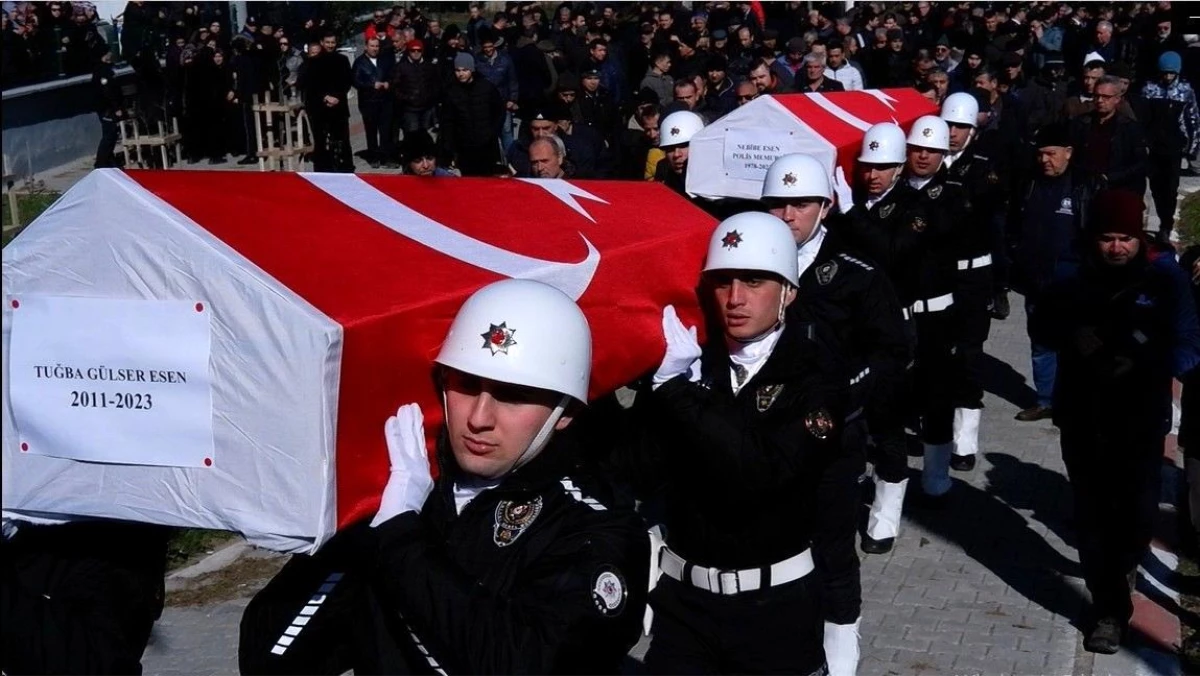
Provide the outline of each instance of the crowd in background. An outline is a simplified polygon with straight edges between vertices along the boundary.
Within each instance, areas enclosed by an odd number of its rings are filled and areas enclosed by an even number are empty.
[[[70,76],[90,73],[99,59],[98,53],[107,47],[107,41],[100,31],[100,23],[95,5],[89,2],[3,2],[3,53],[0,57],[0,82],[5,89],[63,75]]]

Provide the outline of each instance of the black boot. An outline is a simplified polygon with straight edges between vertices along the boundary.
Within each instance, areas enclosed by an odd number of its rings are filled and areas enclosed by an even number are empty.
[[[1001,290],[995,294],[991,308],[991,314],[994,319],[1001,320],[1005,320],[1009,317],[1011,310],[1009,302],[1007,290]]]
[[[1122,624],[1116,618],[1106,617],[1100,619],[1086,637],[1084,643],[1084,648],[1090,652],[1102,654],[1114,654],[1118,651],[1121,641],[1123,630]]]
[[[862,535],[861,546],[862,551],[869,554],[884,554],[889,552],[893,549],[895,538],[893,537],[876,540],[865,534]]]

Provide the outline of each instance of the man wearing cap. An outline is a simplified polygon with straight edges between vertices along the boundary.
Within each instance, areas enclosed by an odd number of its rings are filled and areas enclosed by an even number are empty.
[[[499,136],[505,113],[505,103],[496,87],[486,80],[474,76],[475,60],[469,53],[461,52],[454,59],[455,82],[451,84],[442,103],[440,114],[441,145],[455,158],[456,165],[464,176],[488,176],[497,173],[500,157]]]
[[[1143,126],[1136,121],[1118,114],[1118,108],[1123,99],[1120,82],[1116,78],[1105,75],[1095,86],[1095,109],[1072,120],[1071,125],[1074,146],[1077,150],[1075,160],[1099,179],[1105,187],[1126,189],[1140,194],[1145,191],[1148,156]]]
[[[566,431],[587,401],[592,341],[584,314],[564,293],[538,282],[506,279],[478,290],[461,306],[436,359],[436,379],[443,403],[444,422],[434,429],[438,480],[431,479],[423,413],[417,404],[404,404],[383,425],[391,468],[375,518],[345,528],[313,556],[296,556],[248,606],[242,620],[239,659],[242,673],[484,673],[614,673],[640,634],[647,585],[648,539],[640,518],[585,466],[577,444]]]
[[[612,93],[603,86],[600,71],[594,68],[585,68],[581,75],[581,85],[576,105],[578,110],[578,122],[590,127],[599,133],[611,147],[614,143],[620,122],[619,107]]]
[[[704,120],[698,115],[690,111],[677,111],[663,118],[659,127],[659,147],[666,153],[666,157],[660,161],[654,177],[654,181],[662,183],[677,193],[686,197],[685,184],[691,138],[704,127]]]
[[[1040,130],[1035,139],[1038,171],[1029,183],[1021,187],[1012,200],[1013,214],[1009,221],[1011,226],[1010,239],[1014,243],[1012,280],[1015,289],[1023,293],[1027,317],[1036,311],[1048,286],[1060,272],[1071,270],[1078,265],[1079,239],[1092,208],[1091,203],[1097,188],[1095,180],[1071,161],[1076,151],[1066,123],[1054,123]],[[1032,371],[1036,400],[1016,415],[1018,421],[1032,422],[1051,417],[1057,368],[1057,357],[1055,351],[1030,334]]]
[[[817,341],[839,365],[844,380],[849,383],[850,396],[841,457],[827,468],[818,493],[820,516],[814,540],[815,561],[823,577],[826,657],[833,676],[854,675],[857,658],[857,635],[861,606],[861,585],[855,543],[859,502],[858,479],[863,474],[868,436],[866,426],[885,427],[891,420],[893,431],[902,435],[901,418],[894,409],[910,358],[910,346],[897,296],[885,274],[824,225],[825,218],[832,212],[834,194],[828,170],[814,156],[792,153],[778,158],[767,171],[762,190],[763,207],[788,225],[796,242],[800,277],[797,300],[789,308],[789,320],[813,326]],[[889,476],[893,484],[903,485],[906,461],[902,454],[892,466],[900,468],[901,476]],[[889,487],[880,480],[880,498]]]
[[[808,50],[803,37],[792,37],[786,44],[786,51],[775,59],[771,65],[772,70],[780,81],[802,83],[804,79],[801,73],[804,69],[804,57]]]
[[[1193,371],[1200,362],[1200,334],[1187,277],[1171,255],[1154,255],[1143,238],[1143,199],[1141,194],[1112,188],[1098,194],[1088,220],[1081,264],[1076,271],[1051,285],[1030,320],[1031,336],[1058,352],[1058,376],[1054,392],[1054,424],[1060,429],[1062,453],[1072,487],[1080,564],[1092,600],[1086,623],[1084,649],[1103,654],[1116,653],[1133,612],[1131,596],[1138,566],[1147,553],[1158,513],[1163,448],[1172,420],[1172,379]]]
[[[436,106],[440,96],[440,85],[437,67],[425,57],[425,45],[421,39],[414,39],[406,42],[406,54],[396,64],[392,89],[397,102],[401,129],[405,134],[419,130],[429,130],[434,126]]]
[[[706,96],[708,107],[718,118],[730,112],[737,106],[734,83],[728,76],[728,64],[725,56],[718,54],[709,56],[706,64],[707,80],[707,89]]]
[[[1200,113],[1197,109],[1196,96],[1191,84],[1181,78],[1182,59],[1176,52],[1164,52],[1159,59],[1159,79],[1155,82],[1146,82],[1141,91],[1139,119],[1147,133],[1150,158],[1148,165],[1149,186],[1160,222],[1158,236],[1160,243],[1168,244],[1173,225],[1182,163],[1184,158],[1193,156],[1200,148]]]
[[[816,494],[823,471],[841,451],[844,386],[829,378],[804,327],[787,319],[787,309],[797,297],[797,251],[789,226],[769,214],[747,212],[724,220],[711,234],[700,290],[711,336],[703,350],[695,327],[686,328],[671,305],[662,312],[667,351],[651,380],[650,392],[640,392],[632,414],[644,422],[641,447],[629,448],[628,467],[645,467],[638,481],[662,485],[665,541],[660,560],[661,576],[650,596],[654,614],[645,666],[647,673],[825,673],[820,581],[811,549],[819,517]]]

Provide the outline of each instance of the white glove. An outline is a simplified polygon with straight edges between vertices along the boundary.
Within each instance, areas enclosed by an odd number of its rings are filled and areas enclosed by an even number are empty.
[[[652,379],[652,389],[656,389],[663,384],[681,374],[688,373],[691,383],[699,380],[699,361],[701,350],[698,340],[696,327],[685,328],[672,305],[667,305],[663,311],[663,331],[667,346],[665,355],[661,364]]]
[[[852,624],[845,625],[835,624],[828,621],[824,622],[824,635],[823,642],[829,676],[855,676],[860,655],[859,645],[861,617]]]
[[[836,168],[834,179],[834,191],[837,197],[837,202],[840,213],[844,214],[851,210],[854,206],[853,201],[852,189],[846,180],[844,170],[840,166]]]
[[[429,462],[425,449],[422,412],[418,404],[412,403],[400,407],[395,414],[385,422],[385,437],[389,453],[391,472],[381,499],[380,509],[371,523],[371,527],[376,527],[395,516],[408,511],[419,511],[433,489],[433,480],[431,476]]]

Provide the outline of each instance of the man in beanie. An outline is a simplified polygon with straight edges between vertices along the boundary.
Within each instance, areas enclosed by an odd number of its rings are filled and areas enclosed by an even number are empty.
[[[1133,612],[1131,596],[1137,568],[1148,550],[1157,511],[1163,445],[1171,424],[1172,379],[1193,371],[1200,362],[1200,331],[1186,276],[1172,256],[1154,256],[1142,236],[1143,201],[1141,193],[1114,189],[1097,194],[1088,222],[1079,269],[1051,285],[1029,321],[1032,336],[1058,352],[1058,376],[1054,392],[1054,422],[1061,432],[1061,449],[1073,492],[1080,564],[1092,601],[1084,648],[1108,655],[1116,652]]]
[[[500,131],[505,115],[505,102],[497,88],[485,79],[475,77],[475,60],[469,53],[461,52],[454,57],[454,81],[447,91],[441,107],[441,144],[447,153],[455,158],[456,165],[464,176],[488,176],[496,173],[500,158]]]
[[[1140,108],[1137,115],[1147,133],[1150,158],[1148,169],[1149,186],[1160,222],[1158,234],[1160,242],[1167,244],[1173,226],[1183,157],[1192,157],[1200,147],[1200,117],[1192,85],[1181,78],[1182,59],[1178,53],[1167,51],[1158,60],[1159,81],[1145,83],[1141,91]]]

